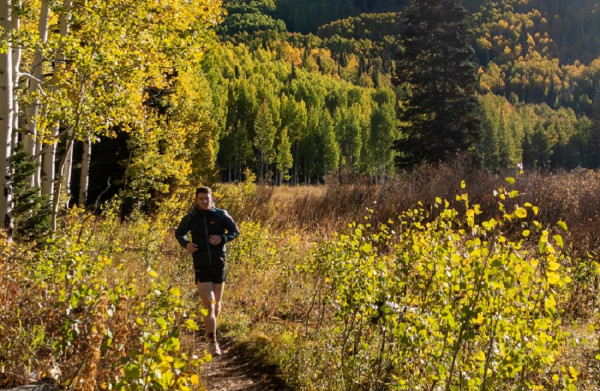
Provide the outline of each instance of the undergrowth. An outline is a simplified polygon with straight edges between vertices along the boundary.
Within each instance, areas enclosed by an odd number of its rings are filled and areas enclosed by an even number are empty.
[[[270,187],[247,183],[214,186],[217,207],[227,208],[242,229],[240,237],[228,245],[228,277],[220,328],[277,370],[293,390],[599,390],[600,356],[598,301],[600,270],[598,259],[600,177],[597,172],[585,171],[551,176],[535,174],[491,176],[460,165],[418,170],[410,177],[383,184],[337,181],[318,187]],[[61,228],[43,243],[19,243],[0,236],[0,330],[0,387],[8,387],[49,376],[67,389],[201,389],[202,364],[211,359],[200,342],[198,328],[203,316],[192,280],[191,260],[174,239],[173,228],[192,203],[169,199],[151,216],[135,212],[122,221],[118,201],[105,205],[100,215],[73,208],[61,220]]]

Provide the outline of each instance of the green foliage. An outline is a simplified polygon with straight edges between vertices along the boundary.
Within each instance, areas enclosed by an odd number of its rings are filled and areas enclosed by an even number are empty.
[[[391,152],[380,154],[361,153],[372,145],[390,150],[381,141],[394,132],[394,95],[390,88],[382,85],[379,90],[384,91],[385,99],[375,102],[379,95],[373,89],[357,87],[346,81],[336,80],[316,72],[319,67],[326,69],[332,61],[327,50],[317,49],[303,61],[293,47],[280,43],[279,53],[258,48],[250,55],[250,48],[243,45],[235,46],[228,44],[211,53],[210,62],[219,64],[219,74],[211,73],[210,83],[214,91],[214,110],[225,113],[222,123],[218,123],[220,136],[217,163],[222,170],[222,180],[243,180],[243,172],[248,167],[261,179],[275,179],[277,184],[289,179],[292,183],[321,181],[325,176],[342,168],[358,173],[376,174],[380,176],[391,173]],[[290,66],[289,62],[300,62],[301,67]],[[379,160],[371,164],[368,159],[376,156]],[[371,117],[377,115],[373,122]]]
[[[218,26],[217,33],[224,35],[234,36],[237,34],[255,34],[258,32],[272,31],[278,33],[286,32],[285,23],[281,20],[277,20],[270,16],[274,7],[273,1],[225,1],[225,7],[228,16],[222,24]]]

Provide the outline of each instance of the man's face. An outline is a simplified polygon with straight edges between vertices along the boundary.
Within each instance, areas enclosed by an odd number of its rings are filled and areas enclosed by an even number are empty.
[[[196,197],[196,202],[200,210],[208,210],[211,208],[212,204],[212,199],[210,194],[203,193],[199,193]]]

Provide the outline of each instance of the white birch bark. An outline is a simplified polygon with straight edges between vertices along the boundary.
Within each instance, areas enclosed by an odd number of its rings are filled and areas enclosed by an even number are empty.
[[[58,212],[60,208],[60,204],[62,189],[64,181],[60,179],[66,177],[65,169],[67,161],[72,154],[73,143],[73,139],[67,137],[65,152],[62,157],[58,167],[58,171],[59,179],[54,188],[53,201],[52,225],[52,229],[57,230],[57,220]],[[73,131],[70,128],[68,132],[69,134]],[[69,201],[67,196],[67,200],[65,203]]]
[[[22,48],[16,45],[11,47],[12,55],[12,62],[13,92],[13,113],[12,142],[12,149],[16,148],[18,141],[19,117],[18,115],[19,111],[19,104],[18,89],[15,87],[18,86],[20,74],[20,65],[22,53]],[[11,21],[12,31],[19,31],[20,27],[20,18],[13,12],[11,16]],[[12,0],[12,8],[17,7],[17,10],[21,8],[21,0]]]
[[[88,136],[83,144],[83,149],[81,167],[80,180],[80,184],[78,202],[79,206],[84,207],[87,198],[89,182],[89,171],[92,148],[91,138]]]
[[[42,194],[52,196],[52,204],[54,205],[53,224],[55,227],[56,214],[58,209],[59,200],[54,198],[58,192],[55,191],[56,171],[55,163],[56,161],[56,143],[44,147],[42,174]],[[64,0],[62,10],[59,19],[61,37],[67,37],[70,29],[70,15],[72,0]],[[59,49],[53,70],[54,74],[58,74],[65,63],[66,58],[63,51]],[[58,139],[59,128],[60,124],[56,123],[50,130],[54,140]],[[55,84],[51,88],[56,89],[61,87]]]
[[[30,184],[33,187],[39,189],[41,185],[41,158],[40,154],[41,146],[37,139],[37,126],[36,119],[40,110],[40,102],[39,98],[34,98],[30,105],[26,109],[27,124],[24,139],[24,146],[33,158],[38,167],[36,174],[31,177]],[[40,5],[40,16],[38,24],[39,43],[34,53],[32,68],[32,78],[29,83],[28,90],[29,94],[35,96],[42,90],[42,85],[43,69],[42,65],[43,59],[42,47],[47,42],[49,17],[49,9],[47,1],[42,1]]]
[[[12,226],[10,217],[12,200],[11,193],[10,184],[8,180],[9,169],[8,160],[11,154],[13,126],[15,122],[14,118],[15,114],[13,105],[14,101],[14,90],[13,86],[14,78],[14,72],[13,53],[9,40],[8,49],[5,53],[0,52],[0,181],[1,185],[0,192],[0,227],[8,227]],[[9,0],[2,0],[0,8],[0,27],[3,29],[4,39],[10,38],[12,26],[11,17],[12,2]]]
[[[73,126],[69,126],[66,136],[66,146],[65,151],[64,162],[63,167],[59,169],[60,176],[59,180],[61,183],[61,191],[59,195],[61,198],[64,193],[65,199],[57,203],[61,204],[66,207],[67,206],[72,195],[71,192],[71,181],[72,175],[73,155],[74,133]]]

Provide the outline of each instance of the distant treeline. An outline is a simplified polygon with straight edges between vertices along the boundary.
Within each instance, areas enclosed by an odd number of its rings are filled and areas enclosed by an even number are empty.
[[[202,101],[203,119],[198,123],[211,141],[204,161],[192,165],[216,180],[230,181],[244,179],[247,172],[272,183],[315,183],[337,174],[368,176],[375,180],[381,180],[395,173],[393,142],[399,135],[398,113],[406,101],[407,89],[401,80],[395,80],[396,62],[403,52],[400,39],[403,29],[402,15],[408,1],[370,1],[258,0],[254,1],[224,1],[227,16],[217,28],[219,40],[204,58],[202,68],[195,70],[204,91],[212,97]],[[480,105],[481,135],[478,149],[483,167],[492,172],[522,164],[527,168],[550,169],[600,166],[600,53],[600,13],[594,1],[521,1],[485,2],[481,0],[464,0],[472,26],[473,60],[479,68],[477,92]],[[121,156],[127,156],[126,136],[119,140],[103,139],[95,149],[109,151],[92,157],[92,170],[119,161],[108,152],[118,150]],[[106,187],[106,170],[100,169],[99,179],[90,181],[90,195],[94,196]],[[170,113],[168,98],[156,102]],[[117,168],[111,172],[112,180],[123,176]],[[158,97],[169,97],[165,89]]]

